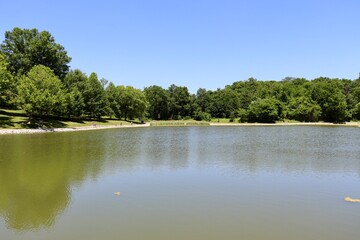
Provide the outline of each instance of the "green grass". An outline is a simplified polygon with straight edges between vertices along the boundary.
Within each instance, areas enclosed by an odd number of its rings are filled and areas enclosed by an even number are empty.
[[[65,127],[70,128],[82,127],[87,126],[93,126],[95,123],[97,127],[98,126],[117,125],[130,125],[131,123],[127,121],[119,120],[113,120],[107,119],[109,120],[103,120],[99,121],[93,120],[77,122],[75,121],[62,121],[65,125]]]
[[[93,126],[95,123],[97,126],[116,125],[130,125],[131,121],[127,121],[115,119],[103,118],[99,120],[77,119],[50,118],[35,118],[30,122],[24,111],[20,110],[16,110],[0,109],[0,128],[7,129],[12,129],[35,128],[74,128],[78,127]],[[133,121],[136,125],[140,121]]]
[[[122,125],[130,125],[132,121],[134,124],[138,124],[141,122],[138,120],[126,121],[122,120],[114,119],[107,118],[105,117],[99,120],[81,119],[77,119],[53,118],[34,118],[29,124],[29,119],[26,115],[24,111],[20,110],[16,110],[0,109],[0,129],[13,129],[36,128],[74,128],[90,126],[99,126]],[[224,124],[229,123],[238,123],[238,119],[234,119],[234,122],[230,122],[230,119],[224,118],[215,118],[210,121],[212,122],[189,120],[176,120],[154,121],[150,121],[150,126],[208,126],[212,123],[220,123]],[[299,123],[298,121],[290,120],[283,120],[276,123]],[[360,122],[352,122],[347,125],[355,125],[359,126]]]
[[[236,118],[235,118],[233,122],[230,122],[230,119],[228,118],[215,118],[211,119],[211,122],[214,123],[237,123],[239,122],[238,120],[240,119]]]
[[[20,110],[8,110],[0,109],[0,128],[11,128],[15,129],[24,128],[24,127],[28,121],[28,117],[26,117],[24,112]]]

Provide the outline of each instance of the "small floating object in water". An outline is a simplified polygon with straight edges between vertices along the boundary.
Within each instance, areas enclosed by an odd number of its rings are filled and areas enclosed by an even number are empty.
[[[358,203],[360,203],[360,199],[354,199],[350,197],[346,197],[343,199],[347,202]]]
[[[121,194],[121,192],[114,192],[114,195],[120,196]]]

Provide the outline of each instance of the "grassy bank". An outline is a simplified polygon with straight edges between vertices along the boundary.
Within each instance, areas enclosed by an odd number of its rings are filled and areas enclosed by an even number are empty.
[[[30,122],[24,111],[20,110],[14,110],[0,109],[0,129],[23,129],[46,128],[74,128],[92,126],[99,126],[122,125],[131,125],[131,121],[117,120],[105,118],[99,120],[79,119],[72,119],[50,118],[35,118]],[[134,124],[139,123],[135,121]]]
[[[75,119],[53,118],[35,118],[30,122],[23,110],[14,110],[0,109],[0,129],[33,129],[72,128],[111,126],[125,126],[132,125],[137,126],[141,122],[137,121],[128,121],[105,118],[99,120],[87,119]],[[294,121],[280,121],[273,124],[247,123],[239,123],[236,118],[232,123],[229,119],[223,118],[214,118],[210,122],[190,120],[174,120],[154,121],[150,121],[149,125],[154,127],[169,126],[218,126],[222,125],[227,126],[245,126],[268,125],[324,125],[331,126],[329,125],[348,126],[360,126],[360,122],[348,122],[345,124],[337,124],[320,122],[312,123],[305,123]]]

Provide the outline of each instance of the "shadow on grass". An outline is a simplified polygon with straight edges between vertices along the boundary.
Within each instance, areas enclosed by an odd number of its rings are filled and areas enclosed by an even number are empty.
[[[127,122],[131,124],[144,124],[144,121],[140,121],[130,120],[124,120]]]
[[[0,110],[0,114],[3,115],[5,115],[15,117],[26,117],[26,114],[24,113],[14,112],[12,111]]]
[[[13,127],[15,126],[14,122],[12,122],[10,117],[8,117],[0,116],[0,128],[8,128]]]
[[[92,118],[82,118],[83,121],[87,121],[91,122],[92,121],[96,122],[107,123],[108,121],[108,120],[103,118],[99,119],[95,118],[96,119]],[[70,120],[73,121],[73,119]]]
[[[32,120],[24,121],[21,123],[22,127],[27,128],[35,128],[48,129],[59,128],[63,128],[67,126],[66,124],[59,120],[51,119],[45,118],[47,119],[41,118],[33,118]]]
[[[55,128],[65,128],[70,126],[74,123],[83,124],[88,124],[88,122],[93,122],[93,124],[100,123],[105,123],[103,124],[111,123],[112,120],[117,120],[119,119],[104,118],[96,119],[98,118],[80,117],[75,117],[71,118],[52,116],[44,116],[40,117],[38,116],[34,116],[30,119],[25,113],[18,110],[14,110],[0,109],[0,128],[20,128],[18,127],[29,129],[37,129],[39,128],[50,131]],[[128,120],[125,122],[136,124],[141,124],[141,122],[132,120]]]

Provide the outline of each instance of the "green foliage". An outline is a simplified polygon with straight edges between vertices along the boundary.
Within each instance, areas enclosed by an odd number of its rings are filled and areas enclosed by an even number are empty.
[[[247,122],[247,111],[245,109],[241,108],[239,108],[237,112],[237,115],[239,119],[239,122],[242,123]]]
[[[204,112],[200,109],[202,108],[198,108],[198,110],[197,108],[194,114],[194,120],[203,121],[211,121],[212,118],[210,114],[206,112]]]
[[[47,67],[41,65],[37,65],[30,70],[27,75],[22,77],[17,88],[18,92],[18,96],[17,100],[20,106],[30,117],[35,115],[38,116],[45,116],[53,114],[57,112],[65,107],[65,102],[64,95],[63,86],[60,80],[55,75],[52,70]]]
[[[360,120],[360,102],[356,104],[351,111],[353,119],[356,120]]]
[[[269,123],[273,123],[278,120],[280,119],[280,114],[282,110],[281,107],[281,103],[277,100],[273,98],[267,98],[263,99],[259,99],[252,102],[249,107],[248,111],[248,115],[247,117],[249,122]]]
[[[69,71],[68,64],[70,60],[63,46],[57,44],[49,32],[45,31],[40,32],[36,29],[25,29],[16,28],[5,33],[5,39],[0,47],[0,106],[24,109],[29,116],[37,116],[54,115],[58,117],[80,118],[85,114],[91,118],[100,118],[105,115],[111,117],[130,119],[147,117],[155,120],[182,119],[190,119],[210,121],[212,117],[219,119],[224,118],[233,122],[238,118],[240,122],[274,122],[285,118],[289,120],[304,121],[314,121],[341,122],[349,120],[360,120],[360,80],[318,78],[311,81],[303,78],[297,78],[287,77],[280,81],[259,81],[254,78],[242,81],[235,82],[231,85],[214,91],[201,88],[194,94],[190,94],[187,87],[172,85],[167,89],[157,86],[149,86],[142,91],[129,86],[117,86],[102,77],[100,81],[94,72],[88,77],[78,69]]]
[[[257,79],[253,78],[249,78],[248,80],[243,82],[241,81],[233,83],[231,87],[234,90],[238,93],[240,108],[246,109],[249,107],[250,103],[254,101],[258,98],[260,98],[259,93],[258,94],[259,90],[261,84],[262,83],[257,81]]]
[[[91,73],[86,82],[85,88],[83,93],[85,106],[85,113],[91,118],[95,117],[99,119],[102,116],[107,112],[105,112],[106,106],[106,100],[105,91],[100,81],[99,81],[96,73]]]
[[[213,101],[211,114],[213,117],[224,118],[230,118],[230,115],[235,113],[240,107],[240,99],[239,95],[236,91],[229,87],[225,87],[224,89],[218,89],[213,95]]]
[[[137,118],[141,119],[145,117],[146,111],[148,107],[148,103],[145,95],[141,90],[134,88],[130,86],[118,86],[117,88],[119,95],[118,100],[121,112],[121,116],[119,116],[118,115],[119,119],[122,115],[125,119],[132,119]]]
[[[169,117],[169,94],[166,90],[159,86],[154,86],[146,87],[144,90],[145,95],[147,100],[149,104],[148,113],[149,113],[149,117],[155,120],[161,120],[168,119]]]
[[[190,111],[191,107],[190,102],[191,104],[191,97],[187,87],[177,86],[173,84],[168,88],[169,98],[169,105],[170,119],[172,119],[177,120],[190,115]]]
[[[76,117],[80,117],[84,114],[85,110],[84,94],[86,89],[87,81],[87,77],[84,73],[77,69],[75,70],[71,70],[66,76],[63,81],[67,95],[66,96],[66,102],[67,102],[65,111],[65,115],[66,115],[70,118],[71,116]]]
[[[118,100],[119,96],[118,96],[119,94],[115,86],[111,81],[108,86],[107,86],[105,90],[105,94],[107,99],[108,107],[107,115],[108,115],[111,119],[113,115],[118,116],[120,116],[120,104]]]
[[[11,31],[5,32],[5,39],[0,47],[1,51],[5,56],[9,65],[8,69],[12,74],[21,75],[25,74],[36,65],[43,65],[52,69],[55,75],[62,79],[64,78],[69,69],[68,63],[70,62],[71,58],[67,56],[67,52],[65,51],[64,47],[56,43],[53,36],[49,32],[45,31],[40,32],[36,29],[25,29],[15,28]]]
[[[5,60],[5,56],[4,55],[0,53],[0,106],[4,107],[10,106],[14,97],[16,89],[15,81],[14,78],[8,70],[7,71],[8,64]]]
[[[301,96],[301,97],[292,98],[289,104],[289,109],[288,118],[303,122],[314,122],[318,121],[321,115],[321,107],[317,104],[310,98],[305,96]]]
[[[332,80],[324,78],[314,79],[314,81],[312,84],[313,89],[312,90],[312,98],[318,103],[321,108],[322,115],[322,119],[327,122],[341,122],[345,121],[348,115],[346,99],[342,87],[343,87],[340,82],[336,80]]]
[[[194,109],[201,108],[199,109],[203,112],[205,112],[211,115],[211,113],[214,108],[214,102],[213,97],[214,95],[212,91],[207,91],[207,90],[203,88],[199,88],[195,96],[194,97]]]

